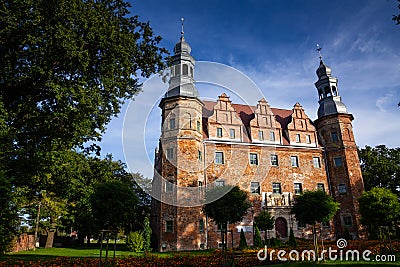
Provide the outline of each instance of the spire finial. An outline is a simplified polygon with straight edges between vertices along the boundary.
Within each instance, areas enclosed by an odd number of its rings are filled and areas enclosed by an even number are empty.
[[[321,52],[322,48],[317,42],[316,46],[317,48],[316,49],[318,52],[320,60],[322,61],[322,57]]]
[[[181,20],[181,39],[184,35],[184,17],[182,17]]]

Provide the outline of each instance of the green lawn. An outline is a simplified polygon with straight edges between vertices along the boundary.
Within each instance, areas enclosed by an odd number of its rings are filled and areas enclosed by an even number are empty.
[[[14,253],[9,253],[2,257],[0,255],[0,261],[5,258],[16,259],[27,261],[34,261],[40,259],[46,259],[60,257],[73,257],[80,258],[89,257],[96,258],[100,257],[100,248],[96,246],[92,246],[90,247],[62,248],[50,248],[46,249],[42,248],[39,248],[34,251],[33,250]],[[150,253],[151,255],[155,255],[159,257],[168,257],[179,254],[180,255],[206,255],[210,253],[210,251],[198,251],[178,252],[156,253]],[[129,251],[124,244],[117,244],[115,253],[116,257],[137,256],[143,255],[143,253],[137,253]],[[114,253],[112,244],[109,247],[108,257],[112,258]],[[102,258],[104,258],[106,254],[105,250],[105,246],[103,246]]]

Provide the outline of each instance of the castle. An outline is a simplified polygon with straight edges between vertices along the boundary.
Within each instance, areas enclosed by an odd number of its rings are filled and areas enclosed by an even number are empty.
[[[275,228],[270,232],[270,236],[286,240],[292,228],[296,237],[310,238],[311,234],[311,226],[299,224],[290,212],[294,197],[306,190],[324,190],[340,203],[340,210],[331,222],[318,227],[324,238],[331,239],[341,237],[347,231],[354,239],[363,237],[357,201],[364,189],[358,154],[352,127],[353,115],[349,114],[339,95],[336,77],[332,76],[330,68],[321,60],[316,72],[318,80],[315,84],[319,98],[318,119],[311,122],[299,102],[290,110],[271,107],[265,99],[261,99],[253,106],[233,103],[225,93],[221,94],[216,101],[201,101],[194,79],[195,61],[191,54],[191,48],[185,40],[183,34],[174,48],[169,86],[159,105],[162,111],[161,137],[154,161],[153,195],[151,219],[156,251],[194,250],[219,247],[221,243],[219,226],[203,214],[201,208],[201,201],[204,197],[204,187],[228,184],[237,185],[248,192],[253,205],[241,222],[229,225],[228,240],[233,240],[234,246],[238,246],[240,230],[244,230],[249,246],[253,241],[253,219],[262,209],[266,209],[275,219]]]

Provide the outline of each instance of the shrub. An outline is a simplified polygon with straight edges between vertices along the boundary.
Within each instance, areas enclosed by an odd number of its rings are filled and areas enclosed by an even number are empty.
[[[242,227],[240,234],[239,250],[240,248],[241,250],[247,248],[247,243],[246,238],[244,232]]]
[[[134,232],[130,232],[127,236],[126,240],[126,244],[129,249],[134,252],[138,252],[143,251],[144,247],[144,239],[142,234],[140,231],[136,231]]]
[[[254,247],[258,248],[262,247],[262,241],[261,237],[260,232],[257,226],[255,226],[254,242]]]
[[[290,233],[288,243],[290,247],[297,247],[297,242],[295,238],[294,233],[292,228],[290,228]]]
[[[144,228],[142,234],[144,243],[143,246],[143,250],[146,252],[151,251],[151,241],[152,229],[151,231],[149,219],[150,218],[146,217],[144,223]]]

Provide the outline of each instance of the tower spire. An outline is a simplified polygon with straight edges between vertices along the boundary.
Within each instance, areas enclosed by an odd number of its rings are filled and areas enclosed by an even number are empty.
[[[184,38],[184,17],[182,17],[181,20],[181,39]]]
[[[316,51],[318,51],[319,57],[322,62],[322,57],[321,52],[322,48],[317,42],[316,46],[316,48],[317,46]]]

